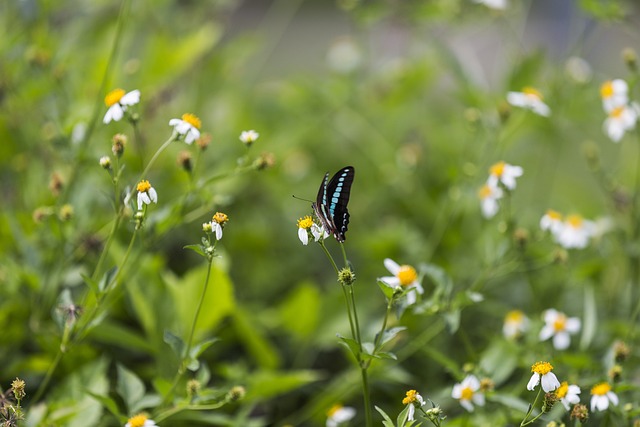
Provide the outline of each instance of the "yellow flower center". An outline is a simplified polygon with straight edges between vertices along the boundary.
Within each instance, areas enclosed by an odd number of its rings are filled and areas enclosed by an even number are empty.
[[[402,286],[407,286],[411,284],[416,281],[418,276],[416,270],[412,266],[406,265],[402,265],[396,276],[399,280]]]
[[[182,120],[190,124],[197,129],[201,129],[201,121],[198,117],[193,114],[189,113],[186,113],[181,116]]]
[[[568,382],[564,381],[563,381],[560,386],[556,389],[555,393],[558,398],[564,398],[566,395],[568,391],[569,385],[568,387]]]
[[[125,94],[125,90],[119,88],[114,90],[113,90],[106,95],[105,99],[105,103],[107,107],[110,107],[115,104],[118,103]]]
[[[137,191],[140,192],[144,192],[148,191],[151,187],[151,185],[148,180],[141,180],[137,185]]]
[[[310,229],[313,224],[313,220],[311,216],[306,216],[304,217],[299,219],[297,223],[298,228],[306,229]]]
[[[406,392],[406,396],[403,400],[402,403],[405,405],[413,403],[417,401],[417,398],[418,394],[416,390],[410,390]]]
[[[504,172],[504,171],[506,164],[503,160],[491,166],[490,170],[490,174],[495,176],[497,177],[501,177]]]
[[[615,108],[609,113],[609,115],[612,119],[613,118],[617,119],[621,117],[625,110],[625,107],[623,106],[619,106]]]
[[[600,92],[601,96],[603,99],[607,99],[613,96],[614,90],[612,81],[606,81],[601,85]]]
[[[548,209],[546,213],[547,217],[551,218],[549,219],[560,221],[562,218],[562,214],[558,212],[551,209]]]
[[[493,191],[489,185],[485,184],[478,191],[478,195],[482,200],[487,199],[493,194]]]
[[[554,322],[553,321],[553,325],[554,331],[559,332],[565,330],[566,326],[566,322],[567,320],[566,315],[562,314],[558,314],[558,316]]]
[[[140,414],[133,417],[128,420],[128,422],[131,427],[143,427],[148,418],[144,415]]]
[[[540,375],[545,375],[552,371],[553,367],[550,363],[546,362],[539,361],[532,365],[531,372],[537,373]]]
[[[229,219],[227,215],[223,213],[219,212],[216,212],[213,217],[212,220],[217,223],[221,225],[224,225]]]
[[[607,383],[602,383],[595,385],[591,390],[591,394],[594,395],[606,395],[610,390],[611,392],[611,386]]]
[[[542,100],[543,98],[542,94],[536,89],[532,87],[526,87],[521,91],[525,94],[530,97],[537,98],[538,100]]]
[[[573,228],[578,229],[582,227],[583,222],[583,218],[579,215],[571,215],[567,217],[567,223]]]
[[[335,404],[326,412],[327,417],[331,417],[335,415],[335,413],[342,409],[343,407],[343,406],[339,404]]]
[[[460,400],[471,400],[473,396],[474,392],[471,388],[467,387],[466,387],[462,389],[461,394]]]
[[[522,323],[522,322],[524,318],[524,314],[522,311],[518,310],[513,310],[509,312],[508,312],[504,320],[508,323],[518,324]]]

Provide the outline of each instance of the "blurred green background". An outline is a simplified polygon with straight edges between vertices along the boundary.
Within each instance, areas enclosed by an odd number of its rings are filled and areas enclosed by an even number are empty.
[[[141,377],[150,391],[158,378],[171,378],[177,362],[162,339],[165,328],[185,335],[205,272],[201,258],[182,247],[200,242],[201,226],[217,210],[229,215],[204,319],[199,324],[199,338],[216,336],[222,339],[204,353],[212,387],[240,384],[247,388],[247,400],[214,416],[198,413],[173,422],[177,425],[323,425],[326,410],[336,401],[361,408],[358,373],[334,335],[348,333],[343,298],[328,260],[316,245],[302,246],[297,237],[296,219],[311,213],[309,203],[291,197],[314,199],[323,175],[350,164],[357,170],[349,205],[351,220],[345,248],[358,278],[355,287],[364,334],[374,337],[386,305],[375,279],[388,274],[381,261],[389,257],[402,264],[440,266],[452,280],[452,292],[427,313],[406,312],[399,322],[409,329],[393,346],[401,360],[381,363],[372,369],[373,402],[391,413],[399,412],[404,391],[414,387],[447,409],[452,425],[471,425],[449,392],[467,362],[480,363],[490,351],[505,355],[502,377],[493,379],[508,393],[521,394],[532,362],[553,352],[530,335],[525,350],[498,344],[505,312],[521,308],[540,326],[539,313],[550,306],[580,316],[589,302],[597,299],[597,319],[608,319],[579,351],[555,356],[594,379],[599,375],[593,365],[621,329],[634,301],[625,297],[628,275],[624,243],[615,236],[629,227],[625,202],[633,194],[639,146],[632,135],[615,145],[605,137],[599,87],[604,80],[630,76],[621,55],[623,48],[640,46],[637,4],[619,1],[513,1],[505,12],[462,0],[388,1],[191,1],[21,1],[0,4],[0,148],[2,203],[0,234],[1,385],[20,375],[34,391],[57,351],[61,336],[52,318],[59,292],[68,288],[77,302],[87,292],[80,274],[91,274],[114,215],[109,177],[98,165],[99,157],[110,153],[112,135],[120,131],[130,136],[124,157],[126,185],[132,185],[154,152],[172,133],[167,121],[189,111],[200,117],[212,143],[199,156],[192,189],[188,175],[175,163],[184,143],[173,143],[147,175],[159,194],[120,289],[103,323],[64,360],[47,397],[50,425],[113,424],[94,399],[86,413],[52,421],[53,406],[82,401],[70,382],[88,368],[107,395],[113,388],[116,361]],[[537,269],[523,268],[551,258],[556,246],[538,230],[538,221],[548,208],[579,213],[590,219],[612,216],[619,228],[583,252],[572,252],[568,263]],[[482,219],[477,193],[491,165],[500,160],[525,168],[510,205],[516,225],[529,233],[530,245],[519,253],[501,218]],[[139,137],[125,121],[102,125],[104,94],[116,87],[141,90]],[[553,112],[549,119],[506,105],[505,93],[526,86],[538,87]],[[206,181],[266,154],[276,160],[272,168]],[[73,219],[34,221],[33,212],[45,206],[56,212],[66,202],[74,207]],[[132,224],[124,223],[107,261],[118,266],[131,235]],[[509,415],[478,414],[473,425],[508,425]],[[452,302],[470,288],[483,294],[483,303],[457,305]],[[254,129],[261,134],[249,151],[238,139],[241,130]],[[62,178],[63,192],[56,196],[48,186],[54,173]],[[614,186],[601,188],[601,172],[612,177]],[[426,299],[439,285],[425,278]],[[588,156],[599,158],[601,169],[590,168]],[[118,45],[112,50],[118,25],[123,25]],[[338,245],[331,241],[328,248],[339,258]],[[622,199],[616,207],[612,192]]]

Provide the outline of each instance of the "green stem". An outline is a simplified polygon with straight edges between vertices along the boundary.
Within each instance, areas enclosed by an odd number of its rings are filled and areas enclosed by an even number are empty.
[[[318,242],[330,261],[337,275],[338,273],[339,275],[339,270],[333,258],[326,247],[324,243],[324,239],[321,238]]]
[[[522,427],[532,423],[536,420],[543,414],[542,411],[535,417],[528,421],[526,419],[530,416],[534,409],[540,396],[542,389],[541,385],[538,391],[538,392],[534,401],[530,406],[528,411],[525,416],[520,425],[520,427]]]
[[[366,427],[372,427],[373,425],[371,407],[370,397],[370,393],[368,380],[367,367],[361,367],[361,373],[363,389],[364,399],[365,413]]]
[[[213,410],[218,409],[231,401],[226,396],[225,399],[220,402],[214,404],[200,405],[191,405],[177,406],[173,408],[167,410],[153,417],[154,421],[157,423],[161,422],[170,417],[180,412],[187,410]]]
[[[71,328],[69,323],[67,322],[64,330],[63,335],[60,346],[55,358],[49,367],[42,382],[40,384],[33,399],[32,404],[38,402],[42,396],[45,390],[48,386],[55,371],[67,349],[67,345],[69,344]]]
[[[188,362],[189,359],[196,327],[200,312],[202,308],[209,282],[212,268],[213,256],[210,256],[208,263],[207,273],[201,296],[197,306],[187,342],[186,348],[181,356],[181,358],[178,370],[175,376],[171,387],[163,401],[166,406],[171,400],[179,382],[187,368]]]

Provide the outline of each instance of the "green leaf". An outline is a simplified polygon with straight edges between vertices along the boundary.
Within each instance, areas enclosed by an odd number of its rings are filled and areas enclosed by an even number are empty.
[[[387,299],[387,300],[391,300],[393,297],[394,293],[396,290],[395,288],[389,285],[382,281],[378,280],[377,282],[379,287]]]
[[[374,406],[377,411],[381,414],[384,420],[383,421],[383,426],[386,427],[395,427],[395,426],[393,422],[390,418],[380,407],[376,406]]]
[[[305,339],[311,336],[316,329],[320,319],[321,305],[322,298],[317,286],[307,283],[303,283],[287,296],[279,308],[279,311],[283,327],[299,339]]]
[[[299,388],[307,384],[318,381],[321,378],[318,372],[308,370],[292,371],[278,371],[262,370],[251,374],[248,378],[246,399],[250,400],[257,399],[267,399]]]
[[[219,341],[219,339],[214,337],[193,345],[193,346],[190,351],[190,357],[195,359],[199,357],[202,353],[214,343],[218,341]]]
[[[384,331],[382,337],[380,341],[379,347],[381,348],[387,343],[392,340],[401,332],[407,329],[406,327],[395,327]]]
[[[117,380],[116,391],[121,396],[127,407],[130,413],[134,412],[134,409],[139,401],[145,396],[145,387],[143,382],[133,372],[118,364],[117,367]]]
[[[202,245],[187,245],[182,248],[185,249],[191,250],[206,258],[207,258],[207,256]]]
[[[150,342],[142,336],[139,335],[131,328],[108,321],[102,323],[99,328],[94,328],[90,334],[91,339],[104,343],[117,346],[124,349],[141,351],[150,354],[154,352],[154,348]]]
[[[408,417],[408,413],[410,405],[405,405],[404,409],[400,412],[397,418],[397,426],[399,427],[403,427],[406,425]]]
[[[280,365],[280,360],[277,352],[273,345],[265,337],[266,333],[259,326],[258,322],[252,321],[250,313],[237,307],[233,317],[233,322],[237,336],[245,345],[254,358],[257,364],[265,368],[274,368]]]
[[[174,352],[179,359],[183,357],[185,349],[185,344],[183,340],[179,337],[168,330],[165,329],[163,339],[164,337],[164,342],[168,344]]]
[[[118,270],[118,267],[113,267],[104,273],[100,280],[98,284],[98,287],[99,293],[103,293],[108,286],[110,284]]]
[[[349,349],[355,358],[357,360],[358,360],[361,353],[361,348],[359,343],[353,339],[344,337],[339,334],[337,334],[338,339],[340,340],[345,347]]]
[[[81,274],[81,276],[85,284],[87,285],[94,295],[97,295],[99,291],[99,284],[95,281],[89,276],[85,274]]]
[[[382,359],[397,360],[397,356],[394,353],[390,352],[379,352],[374,356],[377,358]]]
[[[104,407],[115,416],[119,419],[126,419],[126,415],[121,413],[119,410],[118,404],[112,399],[110,397],[91,392],[92,391],[87,391],[87,394],[98,401]]]
[[[512,344],[501,339],[495,339],[489,346],[480,357],[479,366],[483,372],[491,373],[491,378],[496,384],[500,384],[507,380],[518,366],[518,359],[517,348]]]
[[[233,312],[235,305],[232,283],[227,273],[214,263],[211,267],[209,282],[203,300],[203,308],[200,312],[196,325],[194,338],[197,340],[212,329],[216,327],[223,318]],[[194,320],[194,306],[201,300],[209,266],[206,262],[199,267],[191,270],[183,276],[179,277],[167,272],[163,275],[177,310],[177,315],[181,333],[185,335],[190,331]]]

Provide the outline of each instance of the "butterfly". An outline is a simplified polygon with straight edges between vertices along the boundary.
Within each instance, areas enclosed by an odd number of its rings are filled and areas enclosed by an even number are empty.
[[[340,169],[329,181],[329,173],[326,173],[317,195],[316,202],[311,204],[316,215],[319,219],[324,229],[335,237],[340,242],[344,242],[350,216],[347,207],[349,199],[351,187],[355,176],[355,170],[351,165]]]

